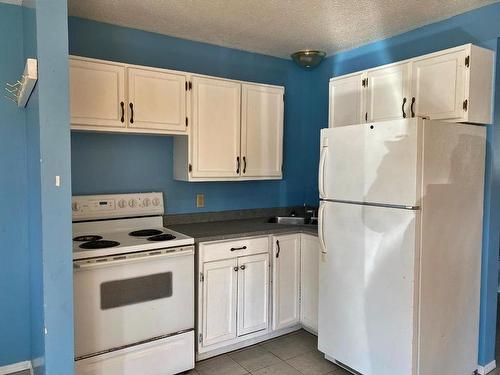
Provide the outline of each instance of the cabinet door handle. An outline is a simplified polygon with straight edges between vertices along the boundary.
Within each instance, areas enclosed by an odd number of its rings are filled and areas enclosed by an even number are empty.
[[[234,248],[234,247],[230,249],[231,252],[241,250],[245,250],[248,248],[245,246],[240,247]]]
[[[279,240],[276,240],[277,249],[276,258],[279,258],[280,250],[280,245]]]
[[[243,169],[243,173],[246,173],[246,167],[247,165],[246,158],[244,155],[243,160],[243,166],[244,164]]]
[[[239,155],[236,159],[237,163],[237,167],[236,172],[238,175],[240,172],[240,159]]]
[[[133,124],[134,122],[134,114],[133,103],[130,103],[129,105],[131,110],[131,114],[130,123]]]
[[[124,123],[124,102],[122,101],[120,102],[121,110],[121,122]]]
[[[244,265],[240,266],[241,271],[242,270],[245,270],[246,266]]]
[[[235,272],[238,272],[238,267],[237,266],[233,268]]]
[[[414,117],[415,117],[414,107],[415,101],[416,100],[415,97],[412,97],[411,108],[411,116]]]
[[[406,97],[404,98],[403,99],[402,108],[403,118],[406,118],[405,107],[405,105],[407,101]]]
[[[365,115],[365,122],[368,122],[368,112],[366,112]]]

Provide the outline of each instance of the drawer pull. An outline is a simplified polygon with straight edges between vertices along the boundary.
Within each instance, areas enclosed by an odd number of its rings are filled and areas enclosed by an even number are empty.
[[[231,252],[241,250],[246,250],[247,248],[247,246],[241,246],[243,247],[231,248],[230,250]]]

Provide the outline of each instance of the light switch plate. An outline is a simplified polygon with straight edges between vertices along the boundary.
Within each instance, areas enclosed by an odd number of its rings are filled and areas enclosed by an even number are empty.
[[[205,199],[204,194],[196,194],[196,207],[199,208],[204,208],[205,206]]]

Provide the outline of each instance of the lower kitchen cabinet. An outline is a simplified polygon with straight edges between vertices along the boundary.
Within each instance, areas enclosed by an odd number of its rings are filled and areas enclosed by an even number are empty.
[[[202,288],[203,292],[202,337],[202,344],[205,346],[216,344],[220,342],[230,340],[235,338],[237,333],[237,298],[238,288],[237,284],[238,280],[238,260],[236,258],[225,260],[203,263],[203,275]]]
[[[198,338],[197,357],[203,359],[297,330],[301,326],[312,332],[317,332],[318,320],[318,301],[319,243],[317,235],[294,233],[281,235],[253,237],[199,243],[197,251],[199,276],[197,292],[198,296],[198,322],[197,326]]]
[[[237,317],[238,327],[237,332],[239,337],[240,336],[269,328],[268,327],[269,303],[269,254],[260,254],[238,258],[238,264],[239,268],[238,275],[238,300]]]
[[[307,329],[315,333],[318,331],[318,321],[319,277],[319,259],[320,253],[319,240],[317,236],[305,234],[301,234],[301,260],[300,295],[300,316],[301,324]]]
[[[300,234],[292,234],[290,235],[281,235],[272,237],[273,251],[273,328],[275,330],[295,325],[300,322]]]
[[[219,347],[233,344],[250,335],[269,331],[269,281],[270,277],[269,256],[269,237],[265,237],[238,239],[227,241],[199,243],[198,264],[200,272],[198,288],[198,323],[199,343],[198,352],[208,351]]]

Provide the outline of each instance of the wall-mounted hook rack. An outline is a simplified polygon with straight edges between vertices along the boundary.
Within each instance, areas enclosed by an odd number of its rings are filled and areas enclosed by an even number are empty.
[[[25,107],[37,81],[38,76],[37,71],[37,59],[27,59],[24,71],[22,76],[20,80],[17,80],[15,84],[6,83],[5,89],[5,93],[4,97],[12,101],[18,105],[18,107]]]

